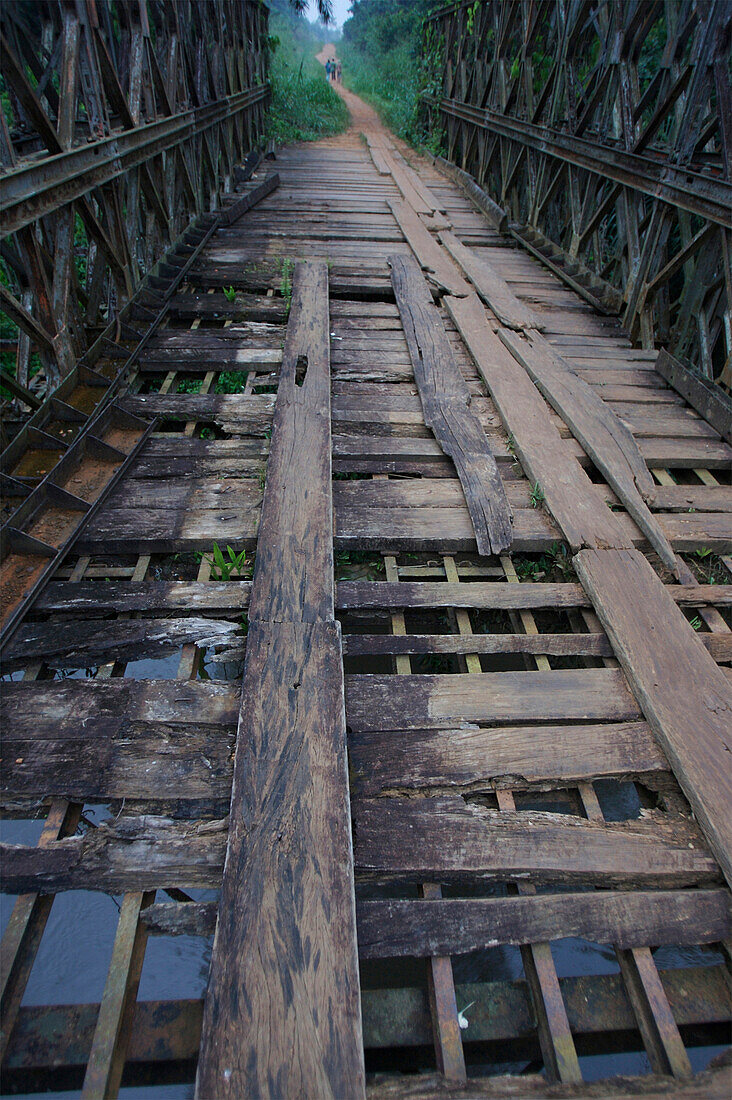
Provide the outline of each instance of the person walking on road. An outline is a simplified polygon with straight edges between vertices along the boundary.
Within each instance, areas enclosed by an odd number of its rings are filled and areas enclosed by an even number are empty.
[[[342,65],[339,59],[336,66],[336,79],[339,84],[341,83],[342,75]]]
[[[331,62],[328,58],[325,63],[325,68],[326,78],[329,82],[331,71]]]

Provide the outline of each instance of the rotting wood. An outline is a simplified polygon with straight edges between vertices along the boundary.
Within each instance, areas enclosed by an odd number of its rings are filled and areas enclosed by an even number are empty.
[[[470,409],[470,393],[457,365],[430,293],[415,261],[399,256],[391,256],[392,281],[406,336],[426,424],[431,427],[443,450],[453,459],[464,493],[473,524],[479,553],[486,555],[500,552],[511,545],[511,512],[495,460],[481,425]]]
[[[441,899],[437,901],[390,900],[361,902],[358,907],[359,946],[363,958],[388,958],[401,956],[458,955],[495,946],[530,944],[576,936],[598,943],[616,943],[622,948],[651,944],[710,943],[727,938],[732,931],[732,910],[729,893],[725,890],[645,891],[522,896],[482,899]]]
[[[404,236],[423,270],[427,273],[427,277],[450,293],[460,297],[470,293],[470,286],[463,278],[457,267],[431,235],[412,208],[403,202],[389,199],[389,206]]]
[[[578,377],[538,333],[519,337],[504,328],[498,335],[526,369],[542,393],[561,416],[601,472],[668,568],[675,573],[677,568],[674,553],[664,532],[647,506],[655,497],[655,486],[647,466],[631,433],[589,386]]]
[[[639,820],[601,824],[566,815],[528,811],[498,813],[452,795],[410,799],[386,797],[354,802],[356,873],[377,880],[462,882],[471,879],[520,880],[530,874],[533,882],[669,888],[719,883],[721,875],[716,861],[708,851],[701,831],[685,817],[668,820],[658,812]],[[125,816],[78,837],[55,841],[43,848],[2,844],[3,891],[13,893],[92,889],[115,893],[176,887],[189,888],[219,886],[230,827],[227,819],[180,821],[150,815],[138,818]],[[276,972],[283,974],[284,955]],[[297,771],[291,770],[291,783],[297,780]],[[267,925],[271,936],[278,925]],[[316,628],[303,628],[303,635]],[[308,691],[317,690],[310,681]]]
[[[732,751],[732,684],[714,662],[645,559],[636,551],[582,551],[575,559],[576,569],[608,634],[630,684],[685,793],[726,876],[732,884],[732,770],[728,765]]]
[[[598,885],[645,884],[674,887],[720,880],[719,870],[695,824],[683,818],[667,822],[660,813],[637,821],[602,825],[567,815],[525,810],[518,812],[489,810],[455,795],[410,799],[386,797],[354,802],[356,871],[376,880],[431,881],[460,881],[473,877],[495,880],[520,880],[530,874],[532,882],[592,882]]]
[[[362,901],[357,904],[359,950],[362,958],[386,958],[460,954],[496,946],[529,944],[574,936],[599,943],[614,943],[623,948],[647,944],[716,943],[732,933],[732,910],[727,889],[672,891],[614,891],[477,899],[403,900],[399,899]],[[162,902],[143,912],[142,919],[152,933],[208,936],[214,933],[217,911],[215,903],[186,904]]]
[[[527,329],[543,330],[543,326],[538,316],[514,295],[509,286],[486,260],[462,244],[452,232],[440,232],[439,240],[460,266],[500,322],[509,328],[520,331]]]
[[[547,507],[556,520],[570,546],[626,545],[625,536],[602,499],[600,493],[568,449],[552,421],[545,403],[524,371],[497,338],[489,324],[484,310],[476,295],[472,294],[464,299],[446,298],[446,307],[466,344],[510,435],[515,452],[531,482],[541,488]]]

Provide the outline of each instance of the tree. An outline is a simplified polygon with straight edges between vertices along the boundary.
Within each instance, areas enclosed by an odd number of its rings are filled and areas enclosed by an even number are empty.
[[[331,22],[333,17],[332,0],[316,0],[316,4],[319,15],[323,23],[327,24]],[[304,13],[308,7],[308,0],[289,0],[291,7],[299,14]]]

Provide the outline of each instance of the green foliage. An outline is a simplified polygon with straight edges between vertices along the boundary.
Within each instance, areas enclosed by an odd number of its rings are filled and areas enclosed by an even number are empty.
[[[424,91],[437,95],[441,86],[444,43],[430,26],[423,39],[423,20],[432,5],[431,0],[354,0],[351,6],[352,16],[345,22],[339,52],[343,62],[343,78],[348,87],[371,104],[377,111],[385,124],[396,134],[412,144],[425,143],[435,154],[442,149],[442,130],[429,130],[419,98]]]
[[[232,286],[222,288],[226,300],[230,302],[234,302],[236,298],[236,289]]]
[[[545,499],[545,494],[538,481],[537,481],[532,488],[530,496],[532,507],[537,508],[541,506]]]
[[[206,559],[211,567],[211,579],[217,581],[228,581],[233,575],[240,576],[247,563],[246,549],[237,554],[228,544],[226,548],[227,556],[223,554],[218,544],[214,541],[213,548],[213,556]]]
[[[266,137],[281,143],[304,140],[316,140],[326,135],[340,132],[348,126],[349,116],[343,101],[327,83],[323,67],[315,58],[321,44],[312,25],[303,18],[281,8],[270,15],[270,76],[272,96],[266,119]]]
[[[284,257],[281,262],[281,272],[280,291],[286,303],[286,312],[289,317],[292,299],[292,277],[294,266],[294,261],[289,257]]]
[[[202,383],[201,379],[186,378],[177,383],[176,393],[181,394],[186,393],[191,394],[195,394],[199,393]]]
[[[702,627],[702,620],[698,615],[690,620],[690,624],[695,631],[699,631]]]
[[[219,375],[214,388],[214,393],[219,394],[234,394],[243,392],[249,372],[241,371],[223,371]]]

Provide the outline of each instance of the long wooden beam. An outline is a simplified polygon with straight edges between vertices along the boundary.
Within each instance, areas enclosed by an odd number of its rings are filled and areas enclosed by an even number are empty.
[[[224,877],[204,1016],[196,1095],[201,1098],[280,1097],[359,1098],[365,1090],[355,919],[355,908],[340,627],[334,619],[331,465],[328,279],[324,262],[296,265],[291,310],[283,356],[249,612],[249,626]]]

